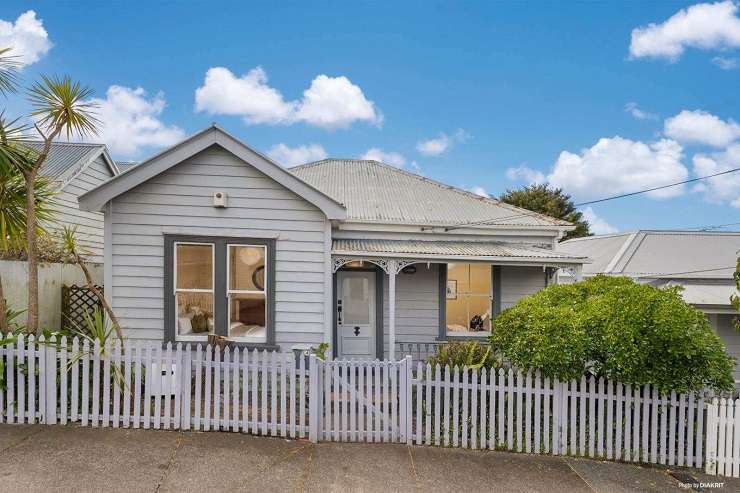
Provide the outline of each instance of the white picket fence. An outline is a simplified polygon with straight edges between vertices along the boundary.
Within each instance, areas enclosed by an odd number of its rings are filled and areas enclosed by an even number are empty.
[[[433,367],[419,363],[412,381],[415,409],[408,443],[484,449],[498,449],[539,454],[567,455],[700,468],[703,462],[704,415],[705,407],[703,398],[693,393],[662,395],[648,385],[639,387],[588,377],[568,382],[540,378],[538,374],[499,370],[495,371]]]
[[[707,442],[706,447],[707,451],[706,470],[707,474],[716,474],[733,477],[740,478],[740,399],[715,399],[707,407]]]
[[[59,342],[20,336],[17,342],[0,349],[0,359],[5,365],[5,391],[0,390],[0,422],[60,424],[75,422],[85,426],[102,426],[165,429],[242,431],[258,435],[305,437],[308,431],[307,398],[307,372],[305,358],[296,363],[294,354],[262,351],[235,350],[177,344],[175,348],[169,343],[164,349],[160,345],[125,342],[123,346],[117,341],[102,351],[97,341],[94,345],[74,338],[70,346],[64,337]]]
[[[51,341],[20,336],[16,343],[0,348],[0,362],[4,368],[0,389],[0,422],[62,424],[72,422],[87,426],[226,431],[327,441],[390,442],[576,456],[701,468],[704,464],[705,434],[711,463],[721,475],[739,470],[740,427],[734,424],[740,408],[724,401],[710,405],[708,415],[702,394],[662,395],[648,385],[636,387],[589,377],[568,383],[514,371],[414,365],[410,355],[399,361],[324,361],[313,356],[296,360],[294,354],[193,345],[163,345],[116,341],[104,349],[79,339]]]

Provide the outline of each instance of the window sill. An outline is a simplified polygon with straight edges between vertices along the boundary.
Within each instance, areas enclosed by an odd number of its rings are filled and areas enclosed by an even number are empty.
[[[469,341],[486,341],[491,335],[490,331],[482,334],[464,335],[457,334],[455,335],[448,335],[436,338],[437,341],[452,341],[456,342]]]
[[[261,343],[241,341],[227,340],[226,343],[228,347],[232,348],[237,347],[242,349],[255,350],[280,351],[280,346],[276,344]],[[170,341],[174,347],[178,344],[182,344],[183,346],[190,345],[192,349],[200,346],[204,349],[208,344],[207,340],[203,339],[204,340],[193,340],[163,341],[162,345],[164,349]]]

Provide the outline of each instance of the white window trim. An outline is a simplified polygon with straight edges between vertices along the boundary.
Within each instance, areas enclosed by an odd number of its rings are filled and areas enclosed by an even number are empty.
[[[268,277],[270,275],[268,265],[269,267],[269,250],[266,245],[258,245],[242,243],[230,243],[226,242],[226,287],[227,309],[227,331],[231,332],[231,294],[260,294],[264,296],[265,302],[265,311],[268,311],[267,287],[269,282]],[[264,250],[264,268],[265,272],[264,287],[262,291],[254,290],[232,290],[230,287],[230,279],[231,275],[230,268],[230,263],[232,247],[241,247],[258,248]],[[267,334],[267,328],[265,325],[265,337],[251,337],[247,336],[239,337],[233,337],[229,334],[229,339],[238,342],[266,343]],[[265,313],[266,318],[268,313]]]
[[[214,321],[215,319],[215,243],[207,242],[192,242],[174,241],[173,246],[173,293],[175,300],[173,305],[175,325],[175,340],[186,342],[199,342],[207,340],[210,331],[200,335],[183,335],[179,334],[179,327],[177,293],[208,293],[212,294],[214,310]],[[190,245],[203,246],[207,245],[211,247],[212,275],[211,283],[213,288],[209,289],[177,289],[178,255],[178,245]]]

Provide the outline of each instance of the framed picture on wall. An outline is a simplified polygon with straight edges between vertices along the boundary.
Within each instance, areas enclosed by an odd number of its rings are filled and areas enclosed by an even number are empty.
[[[446,293],[446,299],[451,300],[456,300],[457,298],[457,280],[447,280]]]

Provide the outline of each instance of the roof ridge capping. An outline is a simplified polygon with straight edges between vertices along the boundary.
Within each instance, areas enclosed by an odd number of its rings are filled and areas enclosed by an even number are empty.
[[[550,223],[555,226],[573,226],[573,223],[559,219],[540,213],[509,204],[493,197],[485,197],[452,185],[447,184],[377,160],[367,159],[356,159],[326,158],[324,159],[311,162],[289,168],[290,171],[306,169],[320,165],[335,162],[341,162],[348,164],[370,163],[384,168],[394,173],[398,173],[465,196],[478,201],[485,202],[508,209],[524,216],[536,217]],[[475,221],[483,226],[493,223],[495,224],[496,218],[490,218],[490,221],[481,222]]]

